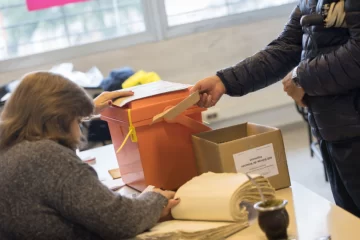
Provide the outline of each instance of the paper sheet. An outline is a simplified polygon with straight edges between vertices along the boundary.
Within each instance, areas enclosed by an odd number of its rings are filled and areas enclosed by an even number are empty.
[[[120,179],[110,180],[102,181],[102,183],[110,189],[113,190],[119,189],[121,187],[125,186],[125,184],[122,179],[123,178],[118,178]]]
[[[160,223],[150,230],[150,232],[146,232],[137,236],[136,239],[168,239],[194,239],[205,240],[209,239],[216,240],[221,240],[247,227],[249,225],[246,223],[237,223],[215,222],[191,221],[183,221],[174,220]]]
[[[178,91],[187,89],[187,88],[191,87],[191,85],[178,83],[169,82],[160,80],[160,81],[155,82],[147,84],[136,86],[134,87],[121,90],[119,91],[133,91],[134,95],[132,96],[115,100],[113,104],[117,106],[122,107],[131,102],[136,100],[145,98],[166,93]]]

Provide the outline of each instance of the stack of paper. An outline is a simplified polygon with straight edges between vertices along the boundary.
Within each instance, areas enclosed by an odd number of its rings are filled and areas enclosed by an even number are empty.
[[[209,172],[194,178],[180,187],[176,194],[175,198],[181,198],[180,204],[172,210],[172,214],[175,220],[159,224],[148,232],[138,236],[139,239],[222,239],[231,235],[239,231],[248,226],[249,212],[245,206],[256,202],[261,201],[261,196],[256,186],[248,178],[245,174],[239,173],[221,173],[217,174]],[[267,179],[259,175],[251,175],[266,199],[271,199],[275,197],[275,190],[270,184]]]
[[[240,223],[212,222],[190,221],[182,221],[174,220],[161,223],[156,226],[148,232],[140,235],[135,239],[144,240],[160,239],[173,240],[179,240],[184,239],[189,240],[193,239],[200,240],[213,239],[211,240],[223,239],[230,236],[239,231],[247,227],[249,223]]]

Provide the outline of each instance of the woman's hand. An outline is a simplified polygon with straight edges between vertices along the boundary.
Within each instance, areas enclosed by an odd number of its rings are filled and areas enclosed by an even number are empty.
[[[221,97],[226,91],[225,87],[221,80],[218,76],[212,76],[201,80],[198,82],[196,84],[191,90],[191,92],[194,92],[199,91],[201,98],[199,102],[198,101],[198,106],[208,108],[213,106],[219,101]]]
[[[171,214],[171,209],[180,203],[180,199],[174,199],[175,194],[176,193],[172,191],[162,190],[158,188],[154,188],[152,191],[156,192],[162,195],[169,200],[167,206],[165,206],[161,214],[161,218],[160,221],[168,220],[172,219]]]
[[[94,113],[95,115],[98,114],[106,108],[110,106],[112,104],[112,100],[117,98],[126,97],[134,95],[135,94],[131,91],[114,91],[110,92],[103,92],[93,100],[95,108]]]

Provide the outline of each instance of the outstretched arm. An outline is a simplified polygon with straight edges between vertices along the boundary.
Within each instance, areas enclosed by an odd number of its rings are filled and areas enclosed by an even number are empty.
[[[225,86],[227,94],[233,96],[242,96],[254,91],[264,88],[280,80],[300,62],[302,47],[302,36],[303,32],[300,23],[301,13],[298,5],[291,14],[290,18],[283,31],[277,39],[273,41],[263,50],[233,66],[222,70],[217,73]]]

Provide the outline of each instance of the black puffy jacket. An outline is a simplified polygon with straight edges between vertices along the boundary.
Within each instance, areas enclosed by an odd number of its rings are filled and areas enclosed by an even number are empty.
[[[222,79],[229,96],[241,96],[268,86],[280,80],[289,72],[298,66],[299,83],[305,91],[305,100],[310,110],[309,119],[313,132],[317,137],[329,141],[337,141],[360,136],[360,116],[358,112],[360,104],[360,0],[345,0],[346,28],[326,28],[322,26],[301,26],[300,20],[303,15],[318,14],[318,0],[300,0],[298,5],[293,11],[290,18],[283,31],[277,39],[273,41],[263,50],[232,67],[221,70],[216,74]]]

